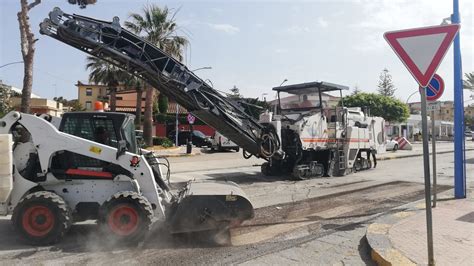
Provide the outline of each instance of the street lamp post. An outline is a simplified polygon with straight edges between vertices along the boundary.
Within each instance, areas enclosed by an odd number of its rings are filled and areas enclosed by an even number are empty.
[[[1,68],[5,67],[9,65],[18,64],[23,63],[23,61],[16,61],[18,62],[13,62],[2,65],[0,67]]]
[[[211,66],[207,66],[205,67],[201,67],[190,71],[194,72],[200,70],[204,70],[204,69],[208,70],[213,68]]]

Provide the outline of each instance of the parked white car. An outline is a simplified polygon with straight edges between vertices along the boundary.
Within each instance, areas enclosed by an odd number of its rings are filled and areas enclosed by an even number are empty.
[[[237,153],[239,150],[239,146],[224,136],[220,133],[216,131],[214,135],[211,140],[212,146],[211,144],[211,149],[212,151],[216,151],[235,150]]]
[[[391,139],[386,141],[386,150],[389,151],[397,151],[399,147],[399,146],[398,142],[393,139]]]

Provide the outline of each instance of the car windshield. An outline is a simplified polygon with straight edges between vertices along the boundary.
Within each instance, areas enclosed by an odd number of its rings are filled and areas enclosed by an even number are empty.
[[[317,108],[321,106],[319,97],[318,93],[307,93],[309,94],[296,92],[294,93],[280,92],[279,94],[280,106],[281,110],[301,110]]]

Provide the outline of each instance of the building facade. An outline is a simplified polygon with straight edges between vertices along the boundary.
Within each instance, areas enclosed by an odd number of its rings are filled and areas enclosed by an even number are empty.
[[[454,121],[454,102],[452,101],[443,101],[441,102],[440,103],[440,110],[435,111],[435,115],[434,116],[435,120],[442,121]],[[421,103],[419,102],[408,103],[410,109],[410,113],[413,114],[420,114],[421,112]],[[465,117],[470,117],[468,118],[474,119],[474,104],[470,104],[472,105],[465,106],[464,109],[464,113]]]
[[[31,113],[42,114],[48,114],[52,116],[61,117],[64,112],[63,108],[63,104],[55,101],[43,98],[32,98],[31,100],[31,104],[30,109]],[[11,99],[11,103],[13,108],[18,111],[20,110],[21,102],[21,98],[19,97],[12,97]]]
[[[93,111],[94,107],[94,103],[98,101],[104,102],[108,102],[109,88],[105,85],[87,84],[81,83],[80,81],[76,84],[78,91],[78,101],[83,108],[87,111]]]

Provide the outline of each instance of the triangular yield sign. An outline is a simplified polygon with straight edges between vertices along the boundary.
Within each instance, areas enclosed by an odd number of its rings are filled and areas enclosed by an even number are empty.
[[[419,28],[395,31],[385,33],[384,37],[397,55],[410,72],[421,87],[426,87],[435,73],[438,67],[441,62],[460,28],[460,24],[445,25]]]

